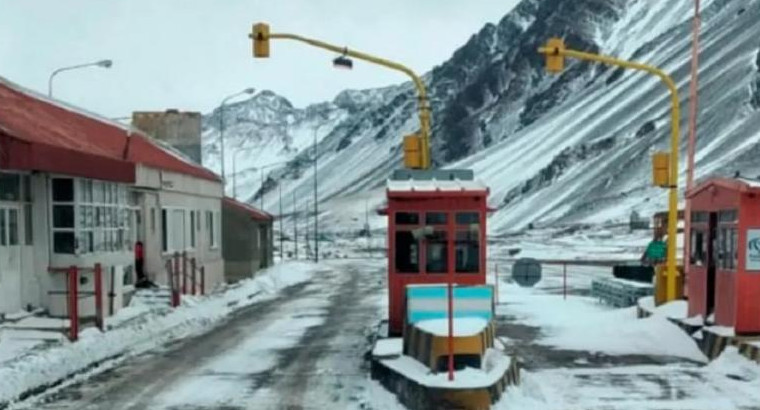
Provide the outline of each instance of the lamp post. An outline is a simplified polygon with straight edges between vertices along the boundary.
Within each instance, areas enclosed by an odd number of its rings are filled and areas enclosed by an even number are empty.
[[[59,68],[53,71],[49,77],[48,84],[48,95],[51,99],[53,95],[53,80],[56,75],[62,72],[67,71],[90,67],[110,68],[113,64],[112,60],[107,59],[94,62],[70,66]]]
[[[233,198],[237,200],[238,198],[236,189],[237,187],[236,177],[237,175],[236,159],[238,155],[239,154],[244,152],[246,151],[240,150],[238,151],[234,151],[232,160],[233,159],[232,163],[233,169],[232,174],[233,194]]]
[[[314,213],[314,234],[315,262],[319,263],[319,239],[318,216],[318,167],[317,169],[318,162],[317,135],[319,128],[325,123],[322,123],[314,128],[313,135],[313,174],[314,172],[313,181],[313,191]]]
[[[416,88],[418,96],[418,113],[420,125],[420,132],[405,136],[403,142],[405,167],[425,170],[431,168],[430,141],[431,128],[430,123],[431,117],[429,103],[425,86],[421,78],[411,69],[401,64],[358,51],[350,50],[346,47],[341,47],[318,40],[288,33],[270,33],[269,25],[265,23],[257,23],[252,25],[252,31],[249,35],[253,44],[253,57],[258,58],[269,58],[270,39],[283,39],[292,40],[341,54],[333,60],[333,64],[336,68],[349,69],[353,68],[353,61],[348,57],[352,57],[404,73],[411,78]]]
[[[547,71],[554,73],[561,72],[564,68],[564,59],[568,57],[582,60],[598,62],[610,65],[646,72],[660,78],[670,91],[671,103],[671,144],[669,157],[664,153],[660,153],[660,159],[665,159],[666,173],[662,174],[656,174],[656,184],[669,189],[668,229],[666,276],[666,301],[672,301],[676,299],[676,279],[677,275],[676,256],[676,243],[678,212],[678,172],[680,105],[677,87],[671,77],[657,67],[619,59],[612,57],[588,53],[565,48],[564,40],[558,38],[553,38],[548,41],[547,46],[539,48],[538,52],[546,56]],[[655,164],[657,161],[658,154],[655,154]]]
[[[227,192],[226,191],[225,155],[224,134],[225,129],[224,112],[226,103],[230,100],[244,94],[251,95],[255,93],[255,88],[246,88],[246,89],[230,95],[223,99],[219,107],[220,111],[220,121],[219,119],[220,127],[220,162],[222,178],[224,186],[223,191]]]

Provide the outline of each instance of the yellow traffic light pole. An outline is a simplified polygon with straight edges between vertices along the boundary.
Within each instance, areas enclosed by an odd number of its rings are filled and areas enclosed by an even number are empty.
[[[660,78],[669,89],[672,103],[671,116],[672,125],[671,130],[671,142],[669,164],[669,177],[663,183],[669,190],[668,228],[666,278],[666,301],[672,301],[677,298],[676,285],[677,272],[676,255],[676,242],[678,215],[678,165],[680,125],[680,103],[677,87],[671,77],[658,68],[649,65],[618,59],[613,57],[588,53],[565,48],[564,41],[557,38],[553,38],[548,41],[547,46],[539,48],[538,52],[547,56],[547,70],[551,72],[561,72],[564,68],[564,58],[568,57],[582,60],[598,62],[610,65],[647,72]]]
[[[413,71],[404,65],[368,54],[333,45],[325,42],[289,33],[269,33],[269,25],[262,23],[253,24],[252,33],[248,35],[254,41],[254,56],[260,58],[269,57],[269,39],[281,39],[294,40],[337,53],[369,62],[401,72],[409,76],[415,85],[418,95],[418,106],[420,126],[420,136],[409,137],[404,141],[405,151],[405,162],[409,167],[423,169],[429,169],[431,164],[430,151],[430,124],[431,120],[430,109],[425,86],[420,77]],[[419,151],[419,160],[410,162],[407,156],[410,151]],[[410,149],[409,145],[418,145]]]

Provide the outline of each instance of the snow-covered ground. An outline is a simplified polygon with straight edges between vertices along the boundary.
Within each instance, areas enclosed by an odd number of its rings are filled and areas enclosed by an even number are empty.
[[[760,365],[744,358],[734,349],[729,349],[717,360],[709,364],[693,340],[666,319],[666,315],[680,309],[679,305],[668,306],[659,314],[646,319],[636,319],[635,309],[613,309],[579,293],[591,276],[609,274],[609,268],[576,267],[569,267],[568,280],[570,292],[566,298],[556,291],[563,281],[561,272],[550,272],[534,288],[526,289],[509,282],[509,271],[501,275],[500,302],[497,308],[497,333],[510,350],[515,352],[524,365],[521,386],[511,388],[494,408],[547,409],[708,409],[712,410],[757,409],[760,404]]]
[[[274,266],[255,278],[244,282],[222,293],[205,297],[185,297],[183,306],[170,312],[147,312],[145,306],[129,307],[120,311],[119,316],[113,319],[113,325],[125,318],[135,318],[139,310],[140,320],[130,321],[128,325],[103,333],[93,328],[83,331],[77,344],[61,340],[47,348],[39,348],[38,343],[9,338],[0,345],[0,356],[6,359],[0,363],[0,407],[5,403],[13,400],[33,389],[58,383],[73,374],[85,371],[94,364],[100,366],[91,372],[99,372],[133,356],[161,346],[166,343],[201,334],[244,306],[274,298],[279,291],[287,287],[307,280],[319,269],[317,264],[292,262]],[[68,382],[86,378],[87,373]]]

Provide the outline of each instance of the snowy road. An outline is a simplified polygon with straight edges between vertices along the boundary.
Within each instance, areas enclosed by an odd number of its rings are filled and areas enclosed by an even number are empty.
[[[382,266],[368,268],[366,264],[341,263],[332,265],[332,269],[319,272],[312,281],[285,289],[281,297],[244,308],[210,333],[147,354],[77,385],[70,386],[43,399],[44,403],[31,403],[27,408],[92,410],[105,408],[117,410],[157,409],[175,410],[230,409],[283,409],[370,408],[369,402],[375,403],[376,387],[368,379],[368,371],[363,357],[368,348],[368,336],[383,313],[380,307],[384,300]]]

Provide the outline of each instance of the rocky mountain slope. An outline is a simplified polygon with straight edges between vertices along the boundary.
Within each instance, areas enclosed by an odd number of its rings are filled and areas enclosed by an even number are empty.
[[[633,209],[645,214],[666,208],[665,192],[650,187],[650,152],[668,147],[670,108],[667,90],[655,77],[586,63],[570,62],[562,75],[547,75],[536,49],[550,37],[559,35],[573,48],[613,55],[657,65],[672,75],[678,84],[682,105],[682,155],[686,147],[692,3],[655,0],[524,0],[497,24],[487,24],[445,62],[425,75],[433,108],[433,159],[437,166],[472,168],[491,188],[491,205],[499,209],[491,219],[491,231],[498,233],[521,229],[530,224],[623,221]],[[416,99],[410,82],[387,88],[343,92],[332,101],[298,109],[272,92],[263,92],[249,100],[229,105],[226,110],[227,172],[231,174],[233,153],[237,152],[238,197],[257,203],[264,192],[264,208],[278,214],[278,187],[289,209],[295,196],[298,211],[304,210],[312,190],[313,138],[316,131],[321,213],[328,225],[358,219],[353,213],[364,214],[363,197],[374,206],[382,201],[382,185],[389,172],[400,165],[400,137],[417,129]],[[760,0],[714,0],[704,2],[697,177],[716,173],[731,174],[738,170],[749,177],[760,174]],[[205,164],[218,168],[218,110],[204,118]],[[260,168],[283,161],[287,163],[265,168],[262,188]]]

